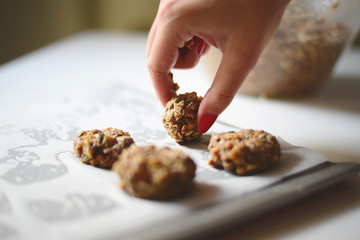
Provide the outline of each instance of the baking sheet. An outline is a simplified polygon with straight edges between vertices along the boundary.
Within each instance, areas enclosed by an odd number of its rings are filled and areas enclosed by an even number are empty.
[[[15,94],[6,96],[7,104],[0,105],[0,109],[3,114],[0,126],[0,239],[102,239],[115,237],[121,239],[132,238],[143,230],[148,233],[142,236],[161,237],[159,232],[153,232],[153,236],[146,229],[154,225],[169,224],[171,219],[180,218],[184,220],[198,210],[219,206],[230,201],[243,198],[278,183],[287,178],[328,161],[323,155],[304,148],[290,145],[280,138],[282,154],[279,164],[264,173],[242,177],[232,175],[224,171],[215,169],[208,165],[209,153],[206,149],[211,133],[228,131],[239,129],[217,121],[208,134],[204,135],[200,141],[184,146],[179,145],[168,136],[161,123],[162,108],[154,96],[132,83],[118,79],[113,79],[97,85],[77,83],[65,91],[59,91],[56,86],[47,85],[41,89],[37,89],[36,93],[24,89]],[[194,190],[184,197],[170,201],[155,201],[136,198],[128,195],[119,188],[119,178],[115,173],[82,164],[72,152],[72,144],[76,133],[81,130],[106,128],[110,126],[128,131],[138,145],[149,144],[179,148],[188,153],[195,160],[197,167]]]

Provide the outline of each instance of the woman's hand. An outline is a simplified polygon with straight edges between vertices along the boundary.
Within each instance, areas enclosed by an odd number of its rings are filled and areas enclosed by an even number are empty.
[[[270,39],[280,23],[283,14],[290,0],[167,0],[162,0],[155,20],[149,34],[147,47],[148,69],[158,97],[164,106],[175,94],[172,78],[170,72],[172,68],[190,68],[195,66],[201,56],[211,45],[221,50],[223,54],[222,59],[214,80],[201,102],[198,113],[198,125],[200,132],[206,132],[215,121],[218,115],[229,105],[243,81],[258,59],[260,54]],[[191,39],[192,46],[186,46]]]

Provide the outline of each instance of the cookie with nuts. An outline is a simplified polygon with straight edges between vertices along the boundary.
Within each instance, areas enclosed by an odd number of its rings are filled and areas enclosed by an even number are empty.
[[[281,155],[280,146],[276,138],[272,135],[262,130],[245,129],[238,132],[231,132],[216,134],[212,135],[208,148],[211,154],[209,164],[217,168],[226,170],[237,175],[247,175],[262,171],[272,166],[278,162]]]
[[[99,168],[110,169],[115,161],[116,161],[123,150],[133,144],[134,142],[129,133],[119,129],[113,128],[107,128],[102,130],[97,130],[97,129],[79,132],[77,135],[73,145],[73,149],[76,155],[80,158],[83,163],[92,165]]]
[[[176,197],[189,191],[193,184],[193,179],[195,176],[196,166],[193,160],[186,154],[179,150],[166,147],[162,147],[160,148],[152,145],[146,146],[139,146],[133,145],[124,151],[118,160],[113,166],[112,170],[118,173],[121,179],[121,187],[128,193],[137,197],[151,199],[167,199]]]
[[[172,99],[166,104],[166,108],[163,117],[162,121],[165,128],[170,136],[174,139],[179,142],[185,142],[195,140],[200,138],[202,134],[199,132],[196,118],[199,106],[202,99],[202,96],[197,96],[196,92],[192,92],[190,93],[180,94]]]

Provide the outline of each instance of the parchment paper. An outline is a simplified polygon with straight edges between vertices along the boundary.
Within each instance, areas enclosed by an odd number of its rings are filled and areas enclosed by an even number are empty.
[[[33,89],[21,88],[15,94],[3,93],[0,97],[1,102],[0,109],[2,113],[0,128],[0,239],[100,239],[110,236],[121,236],[132,231],[136,231],[149,224],[156,224],[171,218],[175,218],[195,209],[214,204],[258,190],[276,182],[285,177],[312,167],[326,161],[323,155],[303,148],[290,145],[280,138],[282,154],[279,164],[264,173],[243,177],[235,176],[221,170],[216,169],[208,165],[209,154],[207,146],[211,133],[239,130],[220,122],[215,123],[209,133],[204,135],[200,141],[182,147],[168,136],[161,122],[162,108],[156,99],[134,83],[125,82],[120,79],[104,81],[96,86],[91,78],[86,85],[84,81],[75,83],[67,89],[50,83],[40,82]],[[76,133],[81,130],[102,129],[107,127],[115,127],[129,132],[137,144],[153,144],[181,149],[189,154],[195,160],[197,167],[195,188],[186,196],[170,201],[154,201],[141,199],[130,196],[118,187],[120,178],[113,172],[82,164],[72,151],[72,146]]]

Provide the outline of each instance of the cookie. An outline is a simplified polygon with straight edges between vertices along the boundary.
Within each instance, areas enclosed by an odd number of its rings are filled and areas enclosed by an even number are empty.
[[[163,117],[162,121],[165,128],[170,136],[174,139],[179,142],[183,142],[192,141],[200,138],[202,134],[199,132],[196,118],[199,106],[202,99],[202,96],[197,96],[196,92],[192,92],[178,95],[178,96],[173,98],[166,104],[166,108]]]
[[[247,175],[262,171],[272,166],[278,162],[281,155],[280,146],[276,138],[272,135],[262,130],[245,129],[238,132],[231,132],[212,135],[210,141],[208,148],[211,154],[209,164],[217,168],[226,170],[237,175]]]
[[[152,145],[146,146],[139,146],[133,145],[124,151],[118,160],[113,166],[112,170],[118,173],[121,179],[121,187],[128,193],[137,197],[151,199],[167,199],[182,195],[190,190],[193,184],[193,179],[195,176],[196,166],[193,160],[186,154],[179,150],[164,147],[158,148]]]
[[[93,130],[83,131],[77,134],[73,147],[75,154],[80,158],[83,163],[92,165],[99,168],[110,169],[115,161],[116,161],[123,150],[133,144],[134,142],[129,133],[118,129],[112,128],[107,128],[102,130]]]

